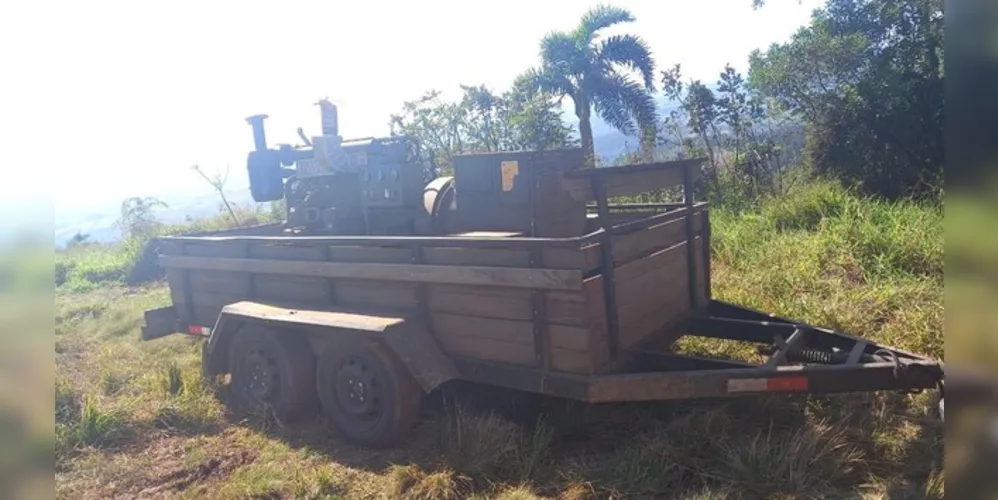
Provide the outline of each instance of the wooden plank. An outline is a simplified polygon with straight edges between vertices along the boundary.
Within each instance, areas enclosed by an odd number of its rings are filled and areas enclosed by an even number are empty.
[[[161,238],[161,241],[167,241],[220,244],[238,242],[260,242],[292,244],[298,246],[328,246],[389,247],[394,246],[405,247],[417,244],[435,246],[446,246],[476,248],[539,247],[568,248],[578,248],[581,237],[556,238],[502,237],[470,237],[450,236],[428,237],[398,236],[287,236],[274,237],[264,236],[203,236],[197,237],[173,236]]]
[[[244,256],[244,247],[239,244],[222,244],[212,243],[208,241],[196,241],[188,242],[184,245],[184,255],[195,257],[240,257]]]
[[[683,180],[683,169],[688,165],[696,167],[703,163],[702,159],[679,160],[681,161],[618,167],[607,167],[595,169],[579,169],[566,175],[565,188],[573,199],[587,201],[596,199],[596,194],[592,186],[593,182],[604,182],[606,197],[628,196],[655,191],[682,184]],[[693,168],[694,182],[699,175],[699,168]]]
[[[580,271],[564,270],[485,267],[468,267],[425,265],[284,261],[237,258],[205,258],[163,255],[161,259],[161,266],[167,267],[202,270],[217,270],[269,274],[396,281],[504,286],[559,290],[580,290],[582,285],[582,275]]]
[[[436,337],[444,351],[450,355],[496,362],[509,363],[524,366],[536,366],[533,343],[526,344],[504,339],[468,336],[437,333]],[[592,363],[587,352],[556,347],[552,347],[551,352],[552,356],[551,364],[552,370],[576,373],[591,373],[593,369]]]
[[[528,321],[532,319],[532,304],[529,290],[492,287],[480,287],[456,285],[434,285],[427,285],[429,307],[432,312],[459,314],[473,316]],[[571,292],[548,291],[543,293],[548,323],[587,327],[587,312],[584,298],[581,293]]]
[[[346,306],[368,306],[414,310],[417,306],[417,284],[382,281],[333,280],[334,293],[339,304]]]
[[[399,247],[359,246],[328,246],[328,260],[335,262],[355,262],[378,263],[408,263],[412,261],[412,251],[408,248]]]
[[[436,334],[440,336],[464,336],[478,338],[500,339],[504,341],[524,344],[533,350],[533,327],[531,322],[527,321],[459,315],[446,313],[432,313],[432,318]],[[589,351],[589,332],[586,328],[563,325],[550,325],[551,346],[570,350]]]
[[[333,295],[330,288],[328,279],[299,276],[259,275],[255,278],[255,297],[265,301],[272,300],[299,302],[332,303]]]
[[[251,242],[249,248],[249,258],[281,260],[302,260],[319,261],[324,260],[323,249],[320,247],[305,247],[289,245],[283,245],[255,242]]]
[[[533,345],[527,345],[495,339],[485,338],[479,338],[457,335],[442,335],[438,333],[436,337],[442,348],[448,355],[527,366],[535,366],[534,352]]]
[[[624,265],[617,269],[616,277],[621,331],[621,348],[625,349],[642,341],[666,327],[678,323],[687,315],[691,308],[688,287],[686,245],[685,241]],[[701,238],[697,238],[697,247],[703,244]],[[700,256],[702,252],[695,251],[698,260],[702,260]]]
[[[389,312],[365,309],[331,308],[319,310],[286,307],[249,301],[244,301],[228,305],[222,310],[226,314],[231,314],[263,320],[296,325],[341,328],[364,331],[374,333],[381,333],[391,328],[402,325],[405,321],[404,317]]]
[[[631,233],[613,236],[613,249],[614,265],[618,266],[651,253],[656,250],[668,247],[685,240],[685,219],[684,214],[679,214],[679,218],[669,220],[647,229],[636,231]],[[703,214],[697,211],[694,215],[694,226],[698,231],[702,229]]]
[[[208,291],[241,293],[245,294],[249,294],[250,284],[249,275],[245,273],[229,271],[205,270],[201,270],[195,273],[190,273],[189,279],[191,288]],[[181,272],[181,268],[165,268],[169,278],[170,273]]]
[[[426,264],[438,265],[490,266],[495,267],[529,267],[529,250],[522,248],[492,248],[482,249],[476,248],[434,247],[428,246],[423,248]],[[541,250],[543,267],[550,269],[590,270],[594,267],[588,264],[581,248],[574,249],[562,248],[546,248]]]
[[[315,304],[331,304],[334,299],[327,279],[319,277],[307,276],[290,276],[268,275],[264,274],[253,277],[253,292],[252,297],[265,301],[293,302]],[[325,249],[321,247],[300,247],[289,245],[279,245],[257,242],[250,244],[249,253],[251,258],[269,259],[293,261],[297,260],[318,261],[325,261]]]

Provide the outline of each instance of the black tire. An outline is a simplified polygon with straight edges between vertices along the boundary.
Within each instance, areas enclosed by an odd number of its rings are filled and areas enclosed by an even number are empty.
[[[320,402],[325,413],[347,441],[360,446],[380,448],[396,445],[402,442],[416,423],[423,394],[421,388],[406,368],[383,343],[365,340],[355,340],[328,346],[318,358],[316,385]]]
[[[265,328],[250,325],[241,327],[232,340],[229,356],[229,365],[231,377],[230,390],[233,404],[237,409],[257,415],[272,415],[281,421],[293,421],[313,405],[315,392],[315,359],[307,341],[303,336],[292,332],[275,332]]]

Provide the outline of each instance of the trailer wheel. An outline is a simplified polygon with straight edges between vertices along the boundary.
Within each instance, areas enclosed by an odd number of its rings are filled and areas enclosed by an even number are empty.
[[[272,414],[282,421],[290,421],[297,417],[310,406],[310,402],[314,400],[315,360],[305,339],[292,333],[277,333],[264,328],[250,325],[241,327],[235,334],[231,344],[229,362],[231,378],[231,392],[234,405],[239,409],[256,414]]]
[[[318,360],[316,386],[324,412],[347,440],[355,444],[371,447],[386,447],[402,442],[417,420],[423,391],[408,371],[387,347],[381,343],[370,341],[358,341],[333,345],[323,351]]]

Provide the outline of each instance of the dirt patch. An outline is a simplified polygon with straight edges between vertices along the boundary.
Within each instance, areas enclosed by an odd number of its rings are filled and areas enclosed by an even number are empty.
[[[169,497],[173,493],[182,491],[195,484],[201,487],[223,479],[237,469],[254,461],[257,457],[256,453],[247,449],[241,449],[227,452],[221,455],[208,458],[192,466],[183,466],[170,469],[164,469],[164,473],[154,478],[137,493],[136,497],[145,499]]]

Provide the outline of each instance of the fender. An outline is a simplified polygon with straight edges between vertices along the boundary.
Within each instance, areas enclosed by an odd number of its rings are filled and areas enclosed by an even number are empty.
[[[444,382],[458,377],[457,371],[452,362],[439,348],[431,333],[423,322],[386,311],[366,308],[334,308],[317,310],[285,307],[248,301],[225,305],[221,311],[205,347],[203,362],[205,375],[215,375],[227,372],[227,355],[232,338],[241,325],[250,322],[262,324],[276,332],[292,330],[306,331],[313,346],[346,336],[361,336],[384,341],[409,370],[425,392],[429,392]]]

